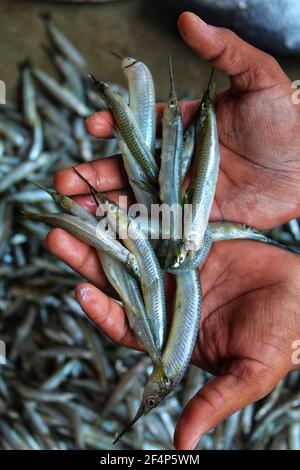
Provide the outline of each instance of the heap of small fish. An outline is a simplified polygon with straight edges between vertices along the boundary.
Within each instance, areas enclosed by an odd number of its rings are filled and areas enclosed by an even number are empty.
[[[44,18],[53,46],[50,53],[64,80],[63,85],[28,63],[21,68],[23,106],[4,105],[0,109],[0,212],[1,216],[0,239],[0,338],[7,346],[7,364],[0,367],[0,448],[31,449],[112,448],[113,437],[129,416],[133,419],[152,411],[144,420],[139,420],[122,442],[125,448],[161,449],[170,448],[175,424],[183,407],[198,389],[210,379],[210,374],[188,365],[194,346],[201,308],[201,293],[198,268],[208,255],[212,242],[235,238],[250,238],[269,243],[276,243],[254,229],[236,224],[208,224],[218,170],[219,156],[214,109],[212,80],[205,93],[195,123],[184,135],[171,67],[171,93],[163,118],[163,132],[160,169],[154,157],[155,141],[155,94],[151,74],[143,62],[124,58],[122,65],[129,82],[129,107],[125,90],[93,80],[103,100],[96,95],[87,77],[85,61],[48,16]],[[106,217],[95,218],[72,200],[51,190],[36,189],[27,181],[28,177],[40,187],[50,186],[52,175],[57,169],[116,153],[117,140],[103,141],[90,138],[85,131],[83,118],[104,105],[104,101],[114,114],[117,125],[115,131],[129,179],[137,200],[148,207],[159,200],[169,205],[189,202],[193,207],[186,238],[177,238],[179,221],[175,214],[171,222],[167,239],[162,239],[160,224],[150,226],[159,240],[153,241],[144,235],[149,230],[148,221],[131,219],[124,210],[87,184],[100,209],[104,207]],[[112,344],[83,315],[71,292],[81,278],[62,263],[45,252],[42,242],[46,232],[37,220],[63,228],[96,248],[107,276],[122,302],[131,326],[150,357]],[[250,405],[202,438],[198,448],[299,448],[300,416],[299,373],[294,371],[259,405]],[[165,271],[175,275],[177,288],[171,329],[167,333],[163,278]],[[297,220],[287,226],[273,231],[273,238],[295,250],[300,243],[300,230]],[[186,174],[192,164],[194,173],[193,185],[186,191]],[[128,229],[128,237],[118,240],[113,237],[113,230]],[[191,234],[198,234],[200,250],[191,249]],[[156,406],[176,387],[176,392],[156,410]],[[148,379],[140,406],[140,392],[147,375]],[[30,219],[19,219],[20,210],[27,213]],[[55,213],[56,204],[69,214]],[[38,206],[41,215],[33,213]],[[204,158],[192,158],[193,153]],[[115,447],[122,448],[119,440]]]

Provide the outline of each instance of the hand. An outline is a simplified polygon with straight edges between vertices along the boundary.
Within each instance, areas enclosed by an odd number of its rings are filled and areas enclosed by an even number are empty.
[[[280,378],[293,367],[291,360],[291,343],[300,336],[299,303],[299,262],[297,257],[278,249],[253,242],[222,242],[214,247],[201,275],[203,287],[203,310],[198,342],[193,359],[195,363],[218,375],[187,406],[178,424],[175,436],[175,444],[178,449],[191,449],[200,436],[238,409],[268,393]],[[213,61],[216,66],[231,76],[231,89],[218,96],[218,114],[222,159],[213,218],[241,221],[262,228],[270,227],[299,215],[297,193],[299,138],[299,112],[297,107],[291,104],[291,83],[273,59],[248,45],[226,30],[209,27],[191,14],[183,14],[178,25],[184,38],[202,57]],[[82,283],[76,288],[76,297],[87,314],[114,340],[130,347],[138,346],[121,307],[97,288],[107,289],[107,284],[96,255],[92,249],[62,230],[57,229],[50,231],[47,242],[48,248],[94,284]],[[122,166],[117,158],[80,165],[80,172],[101,191],[110,191],[109,197],[116,198],[128,185]],[[55,185],[58,191],[67,194],[84,194],[88,191],[72,170],[63,170],[56,175]],[[110,137],[112,118],[108,112],[101,112],[88,119],[88,128],[95,136]],[[182,107],[186,122],[193,117],[197,104],[191,103]],[[89,196],[80,196],[77,200],[93,210],[93,205]],[[174,293],[171,286],[166,293],[170,300]],[[268,272],[268,264],[273,268]]]
[[[213,218],[246,223],[264,229],[276,226],[300,215],[300,107],[292,103],[293,88],[290,81],[278,64],[272,57],[246,43],[229,30],[209,26],[192,13],[182,13],[178,24],[181,35],[188,45],[202,58],[209,61],[217,68],[230,77],[231,85],[229,89],[220,93],[217,98],[217,111],[219,135],[221,150],[221,163],[214,209],[212,214]],[[111,137],[111,125],[113,121],[111,116],[107,111],[97,113],[87,120],[88,129],[95,137]],[[197,107],[197,103],[182,103],[182,110],[186,121],[190,121]],[[159,111],[163,110],[160,104]]]
[[[297,256],[283,250],[251,241],[242,240],[216,243],[213,248],[201,272],[203,299],[202,315],[198,338],[193,357],[193,363],[217,376],[213,380],[199,391],[186,407],[177,425],[174,441],[177,449],[193,449],[202,435],[241,408],[267,395],[281,378],[295,367],[292,363],[292,343],[300,337],[300,263]],[[85,312],[112,340],[131,348],[140,349],[121,306],[95,286],[82,282],[76,289],[75,294],[78,301]],[[48,248],[84,276],[92,279],[95,285],[105,289],[107,284],[101,271],[96,253],[84,244],[58,228],[51,231],[48,237]],[[169,305],[174,297],[174,290],[171,285],[167,292],[167,302]]]

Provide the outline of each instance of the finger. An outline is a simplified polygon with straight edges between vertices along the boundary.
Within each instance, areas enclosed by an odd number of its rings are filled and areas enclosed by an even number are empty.
[[[236,412],[248,404],[262,398],[269,392],[280,378],[270,378],[266,371],[266,367],[262,365],[261,370],[256,372],[255,374],[251,373],[251,367],[245,365],[250,361],[245,360],[236,365],[234,373],[230,372],[219,376],[204,386],[188,404],[184,410],[175,430],[174,442],[177,450],[191,450],[195,448],[201,436],[216,426],[232,414]]]
[[[61,259],[73,269],[94,284],[103,289],[107,287],[108,283],[97,254],[95,250],[86,244],[60,228],[56,228],[49,231],[46,240],[46,247],[50,252]]]
[[[81,283],[76,287],[75,294],[77,300],[82,308],[90,319],[111,339],[116,342],[131,348],[140,349],[133,333],[128,324],[123,308],[116,302],[91,284],[85,283]]]
[[[185,42],[202,58],[211,62],[217,68],[230,77],[235,88],[240,91],[254,91],[259,89],[268,88],[282,80],[289,80],[275,60],[269,55],[248,44],[231,31],[227,29],[215,27],[206,23],[196,15],[190,12],[186,12],[180,15],[178,22],[178,27],[181,35]]]
[[[121,157],[112,157],[101,160],[93,161],[94,162],[81,164],[75,167],[94,187],[100,191],[108,191],[126,188],[128,185],[128,181]],[[89,190],[86,184],[76,174],[72,168],[68,168],[56,172],[54,179],[54,185],[57,191],[63,194],[70,195],[89,193]]]
[[[86,128],[89,133],[94,136],[100,138],[113,138],[113,127],[115,123],[112,115],[109,110],[104,110],[95,113],[87,118],[85,122]]]
[[[114,120],[110,111],[106,110],[102,110],[95,113],[89,117],[86,121],[86,127],[89,133],[93,136],[99,138],[113,138],[113,132]],[[181,101],[179,104],[185,128],[189,126],[193,119],[199,105],[199,101]],[[159,103],[156,105],[157,117],[157,131],[159,135],[161,132],[161,123],[164,107],[165,109],[165,103]]]

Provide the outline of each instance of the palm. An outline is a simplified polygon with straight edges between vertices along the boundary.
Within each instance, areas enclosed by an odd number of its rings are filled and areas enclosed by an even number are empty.
[[[297,277],[299,266],[297,258],[279,249],[248,241],[234,241],[216,244],[201,272],[203,288],[203,301],[202,318],[198,341],[193,359],[196,364],[217,375],[231,371],[240,371],[244,366],[248,371],[261,373],[262,367],[265,371],[262,377],[266,384],[266,373],[276,382],[278,377],[273,371],[288,369],[295,324],[297,320],[297,300],[292,300],[289,293],[290,289],[299,288],[300,284]],[[289,266],[288,274],[286,267],[287,262]]]
[[[243,94],[237,95],[231,90],[221,93],[218,99],[218,117],[219,135],[222,156],[218,189],[216,196],[216,204],[221,216],[228,220],[242,221],[260,228],[269,228],[284,222],[291,218],[299,216],[299,204],[300,198],[297,189],[300,172],[299,164],[300,142],[300,109],[292,104],[291,97],[292,88],[290,82],[286,80],[271,88],[256,92],[247,92]]]

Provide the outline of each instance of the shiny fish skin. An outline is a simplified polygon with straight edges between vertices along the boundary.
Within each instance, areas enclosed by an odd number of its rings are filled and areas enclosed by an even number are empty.
[[[87,184],[90,189],[91,193],[101,201],[111,228],[122,240],[129,252],[134,256],[139,269],[141,286],[145,305],[148,318],[151,325],[157,348],[160,352],[165,341],[166,329],[166,311],[163,274],[154,250],[151,244],[143,234],[138,225],[133,219],[129,217],[125,211],[119,207],[116,203],[112,202],[101,193],[96,190],[75,168],[73,168],[77,175]]]
[[[43,139],[44,135],[43,131],[42,122],[38,114],[35,119],[35,122],[33,126],[33,143],[29,151],[28,155],[28,159],[34,161],[38,159],[43,149]]]
[[[0,181],[0,193],[5,191],[9,189],[13,185],[25,179],[34,172],[41,168],[42,165],[44,164],[47,157],[46,154],[42,154],[37,160],[33,161],[25,161],[18,165],[10,174],[6,175],[6,178]]]
[[[167,104],[164,109],[162,124],[162,130],[163,136],[161,158],[161,164],[159,176],[160,194],[161,201],[171,206],[174,204],[181,204],[181,161],[183,142],[183,125],[182,118],[176,94],[174,82],[171,61],[170,63],[171,89]]]
[[[154,364],[160,364],[160,355],[156,347],[151,327],[149,326],[144,304],[140,292],[137,282],[124,268],[123,264],[119,262],[111,256],[98,248],[98,252],[101,263],[105,273],[108,279],[112,285],[119,294],[121,298],[131,327],[136,333],[137,337],[153,359]],[[81,220],[91,224],[91,226],[96,227],[97,222],[93,215],[92,215],[81,206],[73,201],[72,199],[51,191],[49,193],[58,204],[73,215],[80,217]],[[115,255],[115,251],[111,254]]]
[[[148,352],[154,364],[154,368],[161,368],[161,360],[160,351],[157,346],[157,342],[152,330],[152,326],[145,308],[144,302],[141,295],[139,286],[136,280],[124,269],[123,265],[102,251],[98,253],[104,271],[109,281],[118,293],[122,301],[123,306],[127,316],[129,324],[135,333],[137,338],[140,343]]]
[[[176,386],[181,380],[190,361],[197,337],[198,333],[200,318],[202,299],[201,287],[199,278],[199,274],[197,270],[190,270],[176,276],[176,292],[174,314],[167,344],[163,352],[163,363],[167,377],[171,380],[172,388]]]
[[[134,220],[128,218],[127,214],[114,204],[109,204],[107,213],[107,217],[114,230],[121,229],[124,244],[131,253],[135,256],[140,272],[140,280],[146,309],[149,320],[152,324],[152,328],[158,350],[161,351],[165,340],[166,330],[166,311],[164,289],[163,275],[156,255],[150,243],[139,229]]]
[[[169,64],[171,88],[167,104],[164,109],[162,124],[162,136],[163,134],[161,157],[161,163],[159,175],[159,193],[161,202],[174,209],[170,213],[170,238],[168,242],[168,247],[165,259],[165,266],[168,267],[173,261],[178,244],[179,238],[181,231],[182,214],[181,207],[182,192],[181,175],[182,154],[183,144],[183,125],[182,118],[177,98],[174,81],[171,59],[169,57]]]
[[[0,135],[2,135],[10,141],[11,141],[14,146],[21,147],[25,142],[25,138],[23,133],[19,132],[17,128],[9,121],[5,120],[4,119],[0,117]]]
[[[192,218],[189,230],[197,234],[198,242],[201,243],[208,223],[216,189],[220,158],[217,124],[214,101],[215,89],[214,84],[210,82],[208,89],[205,91],[204,96],[199,108],[195,124],[195,147],[194,151],[195,159],[195,167],[193,181],[191,189]],[[186,243],[186,237],[184,241]]]
[[[139,165],[137,165],[135,160],[133,156],[126,143],[117,129],[115,129],[115,134],[119,144],[120,149],[123,159],[125,169],[128,177],[129,183],[134,193],[136,199],[138,204],[144,204],[146,208],[150,211],[151,209],[151,205],[157,203],[158,201],[155,195],[147,188],[143,188],[140,182],[147,182],[147,176]]]
[[[144,389],[141,403],[136,415],[131,422],[116,438],[114,444],[143,416],[147,414],[159,405],[163,399],[173,391],[180,382],[189,364],[195,345],[198,333],[200,318],[202,299],[200,280],[198,271],[194,270],[188,270],[181,273],[176,276],[176,291],[174,313],[172,322],[166,346],[162,354],[163,368],[163,375],[159,376],[159,374],[154,370],[149,377]]]
[[[59,54],[54,52],[53,54],[53,58],[56,65],[61,74],[63,75],[66,80],[67,85],[73,92],[80,101],[85,102],[85,97],[83,81],[80,73],[76,67],[65,58]]]
[[[177,268],[169,268],[167,271],[175,275],[184,271],[187,270],[199,269],[206,260],[212,247],[213,242],[212,235],[210,228],[209,224],[204,235],[203,244],[199,251],[194,252],[190,252],[190,256],[188,256],[182,264]]]
[[[34,127],[36,121],[37,115],[37,99],[36,92],[33,81],[31,65],[27,62],[22,65],[22,88],[23,108],[24,116],[26,123],[32,127]]]
[[[80,116],[85,117],[89,116],[92,112],[82,101],[77,98],[75,94],[68,89],[59,84],[58,82],[40,69],[34,68],[33,73],[36,78],[50,94],[62,104],[66,106],[76,113]]]
[[[141,131],[142,136],[148,148],[152,154],[154,154],[155,148],[156,120],[156,103],[154,82],[150,71],[144,63],[133,58],[127,58],[122,59],[122,69],[128,81],[129,95],[129,106],[136,120],[136,122]]]
[[[194,149],[195,133],[195,125],[193,124],[192,123],[185,133],[183,137],[183,149],[182,153],[181,174],[181,188],[182,186],[185,178],[190,168],[193,153]]]
[[[292,248],[286,246],[268,237],[263,233],[256,229],[245,224],[241,224],[228,222],[213,222],[209,224],[212,232],[212,237],[213,243],[220,241],[229,240],[243,239],[252,240],[268,244],[283,249],[290,251],[296,254],[299,254],[299,251]]]
[[[81,54],[58,28],[53,21],[49,13],[42,13],[41,16],[45,23],[48,32],[52,41],[59,51],[77,67],[80,69],[87,69],[87,62]]]
[[[116,121],[117,127],[122,137],[126,143],[137,163],[142,169],[150,182],[155,186],[157,182],[158,172],[158,168],[153,156],[147,147],[143,139],[141,132],[136,124],[135,119],[130,109],[121,96],[114,92],[106,83],[97,81],[93,76],[95,90],[99,92],[102,97],[111,111]]]
[[[130,253],[116,240],[108,236],[98,225],[96,230],[94,226],[74,216],[65,214],[43,214],[23,213],[23,217],[45,223],[52,226],[61,228],[97,249],[105,250],[105,251],[125,264],[128,269],[133,271],[134,275],[138,275],[135,268],[136,262],[131,253]]]

